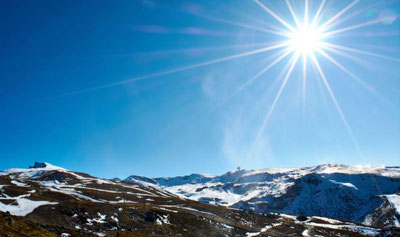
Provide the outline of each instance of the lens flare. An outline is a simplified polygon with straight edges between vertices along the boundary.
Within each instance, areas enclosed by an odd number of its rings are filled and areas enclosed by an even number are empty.
[[[377,94],[373,88],[359,78],[341,63],[328,54],[331,52],[355,59],[347,53],[350,53],[400,62],[399,58],[383,55],[377,53],[336,44],[331,42],[334,36],[342,35],[347,32],[377,24],[392,24],[398,17],[392,10],[383,10],[376,19],[340,27],[342,23],[356,17],[359,13],[348,14],[350,10],[358,4],[361,0],[354,0],[329,18],[326,4],[327,0],[321,0],[318,8],[309,7],[309,0],[304,0],[304,8],[296,9],[292,6],[293,0],[284,0],[295,24],[292,24],[268,6],[268,0],[253,0],[258,6],[282,26],[277,26],[273,23],[269,24],[267,28],[240,22],[202,15],[205,19],[274,35],[282,38],[277,41],[257,49],[197,63],[137,77],[70,92],[50,99],[90,92],[110,87],[123,85],[137,81],[154,78],[207,66],[232,60],[236,60],[258,54],[280,51],[274,56],[269,64],[238,88],[233,94],[237,94],[281,61],[290,57],[288,64],[282,71],[282,75],[286,74],[276,95],[270,106],[257,135],[251,150],[256,147],[279,100],[298,62],[302,59],[302,81],[303,111],[305,104],[307,81],[308,67],[316,68],[319,78],[325,86],[355,146],[362,156],[362,152],[358,143],[344,114],[328,81],[329,77],[323,70],[323,65],[317,59],[322,56],[339,69],[345,72],[348,76],[373,93]],[[165,33],[166,27],[146,27],[142,30],[154,33]],[[201,34],[205,32],[198,29],[190,28],[189,33]],[[378,11],[374,9],[367,12],[367,16],[377,15]]]
[[[318,50],[321,46],[322,37],[322,33],[316,28],[311,25],[307,25],[305,24],[302,26],[300,26],[289,34],[289,47],[294,51],[301,55],[310,53]]]

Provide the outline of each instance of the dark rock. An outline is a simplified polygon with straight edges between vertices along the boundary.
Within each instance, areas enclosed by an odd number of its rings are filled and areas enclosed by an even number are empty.
[[[156,214],[152,211],[149,211],[145,213],[145,221],[148,222],[155,222],[157,218]]]
[[[298,221],[306,221],[308,218],[305,216],[301,215],[296,218]]]
[[[33,166],[29,166],[30,169],[35,168],[45,168],[47,166],[46,163],[42,162],[35,162]]]

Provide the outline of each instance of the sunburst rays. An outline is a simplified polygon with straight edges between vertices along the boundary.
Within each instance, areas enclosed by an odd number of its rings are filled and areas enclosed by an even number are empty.
[[[267,46],[233,55],[210,60],[195,64],[180,67],[150,74],[139,77],[119,81],[90,88],[74,91],[60,96],[66,96],[94,91],[97,90],[122,85],[141,80],[164,76],[170,74],[177,73],[231,60],[234,60],[279,49],[282,50],[271,62],[240,86],[233,94],[244,89],[284,59],[289,58],[287,69],[285,76],[276,94],[256,135],[251,150],[255,147],[263,134],[281,96],[291,76],[294,69],[300,60],[302,60],[302,77],[301,90],[303,107],[305,107],[307,90],[307,68],[310,63],[317,69],[319,77],[325,87],[343,122],[345,127],[358,151],[362,154],[361,149],[353,132],[344,114],[328,81],[328,77],[323,70],[316,54],[321,55],[362,86],[375,94],[375,90],[369,85],[363,81],[328,53],[332,52],[336,54],[347,55],[346,52],[374,57],[400,62],[400,59],[372,52],[333,43],[325,40],[343,33],[377,24],[381,22],[380,18],[372,20],[342,27],[337,29],[334,27],[339,26],[353,16],[343,17],[348,13],[361,1],[359,0],[353,0],[324,22],[321,22],[324,17],[324,9],[328,0],[321,0],[315,12],[311,14],[311,10],[308,0],[304,0],[304,11],[298,11],[303,13],[298,16],[291,0],[285,0],[286,6],[294,22],[294,25],[267,6],[268,1],[254,0],[254,3],[260,7],[263,11],[271,16],[275,21],[280,23],[282,27],[275,26],[271,23],[269,28],[254,25],[215,17],[206,17],[211,20],[263,33],[282,37],[281,41],[273,43]],[[318,46],[313,45],[305,51],[298,50],[298,47],[303,47],[303,45],[293,47],[293,34],[304,28],[307,28],[312,34],[316,32],[319,34],[317,40]]]
[[[369,85],[364,82],[344,66],[327,53],[324,49],[336,51],[340,53],[345,53],[342,51],[347,51],[360,54],[398,61],[399,59],[378,54],[331,43],[324,42],[324,39],[346,32],[360,28],[365,27],[379,23],[381,19],[377,19],[348,26],[339,29],[331,30],[334,27],[342,22],[338,20],[357,4],[361,0],[354,0],[333,16],[321,24],[320,20],[326,0],[322,0],[314,16],[310,18],[309,9],[309,0],[304,0],[304,14],[303,21],[300,20],[298,15],[296,15],[290,0],[286,0],[287,7],[296,25],[291,25],[280,16],[259,0],[254,0],[256,4],[272,16],[276,20],[286,27],[290,32],[287,36],[292,43],[290,44],[294,52],[291,58],[292,63],[281,86],[270,107],[267,114],[260,127],[249,154],[251,154],[253,149],[257,144],[266,127],[269,120],[284,89],[296,63],[301,55],[303,60],[302,71],[302,85],[303,111],[305,106],[306,94],[307,72],[307,59],[310,58],[313,65],[317,70],[320,78],[326,88],[331,99],[343,122],[345,127],[361,157],[363,157],[363,153],[357,140],[340,106],[324,72],[315,54],[318,53],[322,55],[362,86],[375,94],[375,90]],[[298,32],[305,35],[297,36]],[[310,24],[308,19],[312,19]]]

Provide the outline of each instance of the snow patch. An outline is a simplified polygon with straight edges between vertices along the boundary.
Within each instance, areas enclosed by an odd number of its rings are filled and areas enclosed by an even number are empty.
[[[369,227],[360,226],[356,225],[340,225],[326,224],[316,223],[308,222],[310,223],[305,223],[306,225],[311,226],[326,228],[330,229],[345,230],[353,231],[354,232],[369,236],[378,236],[380,232],[379,230]]]
[[[355,189],[356,190],[358,190],[358,188],[354,185],[352,183],[348,183],[338,182],[334,180],[328,180],[331,182],[335,184],[341,185],[344,186]]]
[[[323,217],[316,216],[312,216],[313,219],[317,219],[327,222],[331,224],[338,224],[343,222],[334,219]]]
[[[4,204],[0,202],[0,210],[4,212],[9,212],[13,215],[18,216],[25,216],[30,213],[35,209],[39,207],[39,206],[48,205],[54,205],[58,204],[58,202],[40,201],[33,201],[29,199],[23,198],[18,198],[14,200],[17,202],[17,205],[8,204]]]
[[[280,225],[282,225],[282,223],[273,223],[275,224],[268,225],[264,227],[258,232],[250,232],[246,233],[247,237],[250,237],[257,236],[267,231],[268,230]]]
[[[162,207],[160,207],[156,206],[155,208],[166,211],[171,212],[178,213],[178,211],[169,209]]]
[[[309,237],[310,236],[310,232],[309,229],[305,229],[302,233],[303,236],[305,237]]]
[[[106,223],[105,219],[106,217],[106,215],[102,215],[102,214],[98,212],[97,215],[100,217],[98,218],[91,218],[93,219],[87,218],[86,222],[87,220],[87,223],[85,224],[89,225],[93,225],[94,222],[102,224],[102,223]]]
[[[396,194],[392,194],[394,195],[385,195],[385,196],[387,199],[396,210],[396,213],[400,215],[400,196]]]
[[[11,183],[21,187],[29,187],[31,186],[24,183],[20,182],[16,180],[12,180]]]
[[[119,219],[115,216],[111,216],[111,219],[115,221],[115,222],[119,222]]]
[[[171,224],[169,221],[168,217],[170,216],[168,215],[164,215],[159,217],[158,217],[156,221],[156,222],[158,225],[167,224]]]
[[[247,237],[250,237],[257,236],[267,231],[268,230],[280,225],[282,225],[282,223],[273,223],[275,224],[268,225],[264,227],[259,231],[261,232],[250,232],[246,233]]]

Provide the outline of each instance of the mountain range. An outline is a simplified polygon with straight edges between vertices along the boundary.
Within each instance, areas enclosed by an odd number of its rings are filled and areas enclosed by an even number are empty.
[[[168,178],[151,178],[133,175],[124,180],[99,178],[83,173],[69,170],[46,163],[38,163],[26,169],[11,169],[0,172],[0,233],[6,236],[400,236],[399,221],[399,179],[400,169],[396,167],[370,168],[366,167],[351,167],[340,165],[325,165],[296,169],[237,170],[218,176],[199,174]]]
[[[384,227],[400,227],[400,167],[383,167],[377,168],[362,166],[351,166],[327,164],[310,167],[290,169],[235,170],[219,176],[200,174],[167,178],[157,178],[151,179],[132,175],[124,180],[129,181],[145,182],[161,187],[170,192],[186,198],[203,202],[261,212],[274,212],[297,215],[314,216],[322,216]]]

